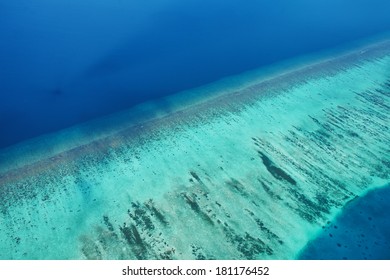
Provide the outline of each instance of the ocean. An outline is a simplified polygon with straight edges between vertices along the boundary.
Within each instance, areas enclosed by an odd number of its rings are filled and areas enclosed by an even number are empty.
[[[150,0],[141,2],[117,0],[113,1],[92,0],[76,1],[22,0],[12,1],[0,0],[0,149],[46,133],[52,132],[119,111],[129,109],[138,104],[210,83],[230,75],[234,75],[294,57],[342,45],[349,42],[388,31],[390,27],[389,2],[385,0],[340,1],[336,0],[315,2],[307,0],[247,1],[230,0],[224,1],[206,1]]]
[[[390,260],[390,221],[387,215],[389,211],[390,186],[386,185],[373,190],[361,197],[357,198],[349,203],[346,208],[334,221],[330,221],[327,225],[323,227],[323,231],[304,248],[299,257],[302,259],[343,260]]]
[[[141,4],[129,1],[5,1],[0,0],[0,91],[0,259],[13,260],[142,259],[217,260],[366,259],[388,259],[389,237],[388,205],[390,174],[390,34],[389,4],[384,1],[329,1],[315,4],[310,1],[224,1],[145,1]]]

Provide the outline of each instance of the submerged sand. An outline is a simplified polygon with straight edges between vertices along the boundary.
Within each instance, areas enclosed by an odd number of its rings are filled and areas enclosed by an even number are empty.
[[[211,87],[216,94],[207,92],[199,99],[194,92],[184,106],[179,106],[185,95],[159,102],[165,109],[160,112],[147,111],[145,119],[125,113],[39,139],[2,154],[5,163],[0,170],[0,258],[9,259],[294,259],[308,242],[351,200],[377,185],[383,185],[390,180],[389,124],[390,92],[390,42],[384,41],[346,54],[280,73],[271,77],[238,79],[239,84]]]

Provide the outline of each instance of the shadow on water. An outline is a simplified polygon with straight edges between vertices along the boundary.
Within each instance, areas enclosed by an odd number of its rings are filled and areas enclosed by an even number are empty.
[[[356,199],[347,205],[343,211],[334,221],[330,222],[323,229],[319,236],[308,244],[299,255],[298,259],[327,259],[340,260],[344,259],[361,260],[369,259],[374,260],[384,259],[389,261],[390,257],[390,221],[389,217],[390,209],[390,183],[382,188],[376,189],[368,193],[364,196]]]

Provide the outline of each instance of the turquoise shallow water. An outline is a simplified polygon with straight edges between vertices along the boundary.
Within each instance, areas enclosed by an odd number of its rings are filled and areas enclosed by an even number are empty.
[[[277,75],[267,80],[257,80],[254,76],[237,86],[214,88],[216,97],[177,109],[144,122],[126,126],[126,113],[118,119],[100,120],[106,127],[111,122],[115,129],[99,135],[77,127],[52,137],[38,139],[34,145],[18,146],[17,152],[0,155],[9,162],[3,166],[0,175],[0,258],[5,259],[293,259],[298,257],[301,250],[339,214],[347,203],[373,187],[386,184],[390,179],[389,157],[390,51],[389,41]],[[48,148],[41,156],[29,150],[35,145]],[[72,142],[60,147],[55,145],[57,139],[62,137],[62,142]],[[15,165],[10,155],[15,155]]]

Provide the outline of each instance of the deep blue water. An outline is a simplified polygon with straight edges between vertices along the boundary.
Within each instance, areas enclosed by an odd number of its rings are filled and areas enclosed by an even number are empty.
[[[367,259],[372,260],[390,260],[390,220],[389,216],[390,210],[390,184],[389,186],[369,192],[368,194],[351,202],[335,220],[330,222],[323,230],[317,238],[310,243],[303,251],[300,256],[301,259],[325,259],[340,260],[344,259],[361,260]]]
[[[0,149],[23,140],[130,107],[141,102],[205,84],[221,78],[299,55],[333,47],[344,43],[390,30],[390,0],[298,0],[294,1],[286,0],[147,0],[143,1],[127,0],[33,0],[0,0]]]

